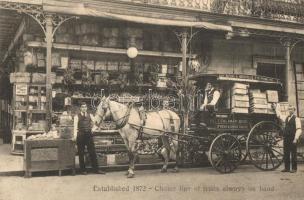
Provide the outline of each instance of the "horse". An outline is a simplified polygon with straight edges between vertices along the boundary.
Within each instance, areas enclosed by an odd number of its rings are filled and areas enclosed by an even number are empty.
[[[146,122],[144,126],[137,108],[132,103],[127,105],[110,100],[109,97],[103,97],[97,107],[95,115],[95,122],[98,124],[107,117],[111,116],[120,134],[123,139],[128,151],[129,167],[126,174],[128,178],[133,178],[135,175],[135,163],[137,156],[136,142],[144,133],[147,138],[160,137],[163,144],[159,151],[164,158],[164,162],[160,172],[164,173],[167,172],[168,164],[170,158],[176,161],[172,172],[178,172],[179,157],[178,140],[178,134],[173,134],[178,132],[180,128],[180,118],[176,113],[170,110],[162,110],[154,112],[146,112]]]

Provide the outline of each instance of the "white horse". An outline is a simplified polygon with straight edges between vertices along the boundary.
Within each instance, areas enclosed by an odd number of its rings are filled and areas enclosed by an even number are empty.
[[[145,135],[145,137],[161,137],[163,144],[160,152],[164,158],[164,164],[160,172],[167,172],[168,163],[170,158],[176,161],[176,164],[174,168],[173,172],[178,172],[179,153],[178,148],[178,135],[173,133],[178,133],[180,128],[180,119],[178,115],[174,112],[169,110],[163,110],[155,112],[147,112],[147,116],[145,125],[143,126],[138,109],[131,104],[126,105],[112,101],[105,97],[101,99],[100,105],[98,105],[95,117],[95,121],[99,123],[107,117],[111,115],[121,136],[123,139],[128,151],[129,161],[129,168],[126,174],[128,178],[132,178],[135,176],[134,171],[135,163],[137,155],[136,141],[140,136],[141,130]],[[173,141],[170,144],[169,139]]]

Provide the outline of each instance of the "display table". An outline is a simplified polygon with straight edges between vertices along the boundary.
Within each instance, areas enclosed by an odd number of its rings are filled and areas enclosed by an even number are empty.
[[[25,140],[24,157],[24,163],[25,177],[31,177],[32,172],[45,171],[51,171],[58,170],[59,176],[61,176],[61,172],[68,169],[72,170],[73,176],[75,173],[75,145],[72,140],[64,139],[39,139],[35,140]]]

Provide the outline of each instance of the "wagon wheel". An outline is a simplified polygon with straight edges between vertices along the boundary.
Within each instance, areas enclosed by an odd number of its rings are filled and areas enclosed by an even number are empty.
[[[240,162],[242,162],[246,160],[248,154],[247,153],[246,143],[247,139],[245,135],[237,135],[236,138],[238,139],[241,146],[241,157]]]
[[[249,133],[246,144],[249,157],[253,164],[258,168],[266,171],[273,170],[279,167],[283,161],[283,146],[282,131],[281,127],[276,124],[272,122],[267,121],[263,121],[258,123],[253,127]]]
[[[234,136],[227,134],[221,134],[214,139],[210,147],[209,152],[209,160],[212,166],[218,171],[222,173],[229,173],[235,170],[239,164],[240,163],[241,155],[241,147],[239,141]]]

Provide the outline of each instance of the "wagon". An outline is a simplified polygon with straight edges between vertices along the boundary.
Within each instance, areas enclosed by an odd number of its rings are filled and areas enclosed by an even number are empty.
[[[203,111],[192,110],[188,131],[183,137],[189,144],[184,146],[187,152],[187,157],[193,162],[201,159],[201,155],[208,155],[209,161],[213,168],[222,173],[229,173],[234,171],[240,163],[249,161],[256,167],[261,170],[273,170],[279,167],[283,161],[283,148],[282,129],[273,109],[269,107],[262,112],[250,111],[241,113],[232,105],[233,85],[239,83],[248,85],[250,89],[257,91],[257,90],[266,91],[264,90],[279,91],[283,88],[278,79],[270,78],[259,76],[235,75],[226,75],[215,74],[211,75],[200,75],[191,77],[197,81],[197,86],[203,89],[206,82],[214,81],[223,92],[218,103],[217,110],[212,113],[208,119],[200,119],[198,114]],[[201,102],[197,99],[188,107],[196,108]],[[201,121],[205,122],[206,126],[199,126]],[[247,104],[247,110],[249,109]]]

